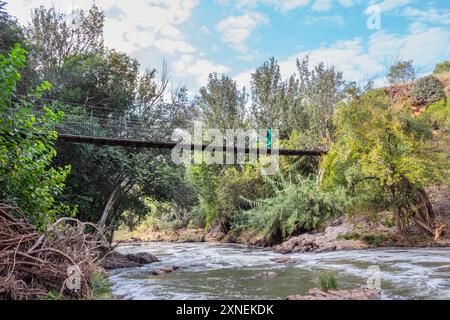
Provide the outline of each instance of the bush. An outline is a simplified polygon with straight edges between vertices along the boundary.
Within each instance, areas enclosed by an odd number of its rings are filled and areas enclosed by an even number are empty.
[[[436,75],[445,73],[450,72],[450,61],[447,60],[437,64],[434,69],[433,74]]]
[[[349,202],[348,198],[342,188],[339,188],[334,191],[324,191],[319,188],[316,179],[307,179],[299,177],[293,180],[271,181],[274,189],[274,196],[266,199],[254,202],[250,201],[253,207],[251,210],[241,212],[233,219],[232,230],[238,233],[245,231],[254,231],[263,238],[265,244],[273,244],[285,240],[289,237],[303,231],[309,231],[317,229],[321,226],[323,222],[333,217],[344,214],[344,209]]]
[[[428,76],[418,80],[414,85],[412,89],[412,96],[414,104],[423,104],[428,105],[447,98],[444,91],[444,87],[440,81],[436,77],[432,76]]]
[[[57,214],[68,213],[69,208],[56,202],[54,197],[61,194],[66,176],[70,172],[70,167],[60,168],[51,168],[52,162],[56,152],[54,145],[58,135],[54,130],[55,125],[59,122],[63,115],[62,113],[56,113],[47,108],[43,108],[41,112],[37,113],[32,100],[22,98],[17,102],[13,102],[11,98],[16,93],[16,85],[20,78],[19,70],[25,66],[27,52],[18,45],[7,57],[0,55],[0,200],[17,207],[21,208],[35,225],[43,227],[54,219]],[[45,91],[50,89],[50,84],[44,82],[30,95],[39,99]]]
[[[445,132],[450,132],[450,101],[446,101],[442,100],[429,106],[425,112],[421,116],[427,123],[435,129],[441,130]]]

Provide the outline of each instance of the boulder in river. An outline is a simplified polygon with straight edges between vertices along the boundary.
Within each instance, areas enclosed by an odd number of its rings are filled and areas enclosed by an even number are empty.
[[[114,251],[104,257],[101,263],[102,267],[108,270],[115,269],[128,268],[139,267],[148,264],[154,263],[159,261],[155,256],[149,253],[126,254],[122,254],[118,252]]]

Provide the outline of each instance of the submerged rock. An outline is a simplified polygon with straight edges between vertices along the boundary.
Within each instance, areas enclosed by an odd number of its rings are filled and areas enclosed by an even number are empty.
[[[148,253],[126,254],[127,255],[114,251],[104,257],[101,262],[101,266],[105,269],[109,270],[114,269],[129,268],[138,267],[142,266],[146,264],[149,264],[160,261],[153,255]]]
[[[281,257],[275,260],[276,263],[281,264],[289,264],[296,263],[296,260],[295,260],[291,258],[286,256],[287,257]]]
[[[319,289],[318,288],[310,289],[306,295],[293,295],[286,298],[288,300],[381,300],[381,290],[374,289],[370,289],[363,287],[359,289],[343,290],[335,290],[326,292]]]
[[[277,273],[273,272],[261,272],[256,275],[257,278],[266,278],[264,277],[271,278],[277,276]]]

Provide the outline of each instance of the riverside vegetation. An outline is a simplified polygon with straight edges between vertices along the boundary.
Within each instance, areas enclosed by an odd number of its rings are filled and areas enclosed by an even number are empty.
[[[336,67],[321,63],[311,66],[307,57],[297,60],[297,72],[287,79],[282,79],[277,59],[271,58],[253,72],[250,89],[239,88],[234,80],[226,75],[212,74],[194,99],[190,99],[186,88],[180,88],[167,95],[168,74],[163,73],[159,82],[155,68],[139,74],[139,63],[127,55],[103,45],[104,14],[95,5],[87,12],[76,9],[69,15],[59,14],[52,8],[35,8],[29,26],[21,26],[4,10],[5,4],[0,2],[0,171],[0,201],[8,206],[21,209],[21,218],[35,229],[34,233],[45,234],[58,219],[68,217],[99,226],[108,241],[112,241],[114,230],[124,238],[143,236],[142,240],[149,239],[155,232],[172,233],[177,240],[182,229],[186,240],[195,240],[190,234],[197,233],[204,239],[265,245],[276,245],[304,234],[324,232],[336,222],[353,224],[346,232],[334,236],[334,240],[351,241],[362,240],[369,245],[423,243],[435,245],[448,243],[450,122],[450,64],[447,60],[437,65],[434,74],[417,80],[412,62],[399,62],[389,72],[390,87],[374,89],[372,81],[363,86],[346,81]],[[282,138],[279,145],[286,148],[322,148],[330,151],[325,157],[280,157],[280,174],[266,178],[260,174],[260,165],[174,165],[168,152],[58,143],[54,127],[64,116],[82,114],[92,106],[105,107],[103,116],[134,114],[140,124],[157,129],[143,138],[168,141],[176,128],[192,129],[194,119],[202,119],[206,127],[224,130],[228,128],[278,128]],[[90,296],[93,291],[105,293],[105,282],[90,271],[82,297]],[[41,283],[38,296],[51,295],[55,286]],[[8,269],[0,269],[0,284],[10,280]],[[363,220],[375,227],[368,229],[357,227]],[[98,130],[109,130],[97,122]],[[379,231],[382,225],[390,232]],[[94,227],[86,233],[95,234]]]

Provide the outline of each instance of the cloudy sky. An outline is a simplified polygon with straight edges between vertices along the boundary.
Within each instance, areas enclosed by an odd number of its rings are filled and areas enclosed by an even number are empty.
[[[287,76],[295,72],[295,59],[309,53],[313,62],[323,61],[340,69],[348,80],[363,81],[373,79],[382,86],[387,67],[396,61],[404,59],[413,59],[420,73],[430,72],[436,63],[450,58],[450,0],[371,0],[367,1],[359,0],[95,0],[96,4],[106,11],[105,40],[108,47],[126,52],[138,59],[143,68],[161,68],[163,58],[167,60],[173,85],[185,85],[194,93],[204,84],[210,72],[227,73],[236,79],[240,85],[247,85],[252,71],[272,55],[280,62],[283,75]],[[88,8],[93,0],[8,0],[7,10],[24,24],[28,23],[31,9],[39,5],[55,5],[61,12],[70,11],[73,7]],[[376,10],[380,10],[380,26],[376,24]]]

